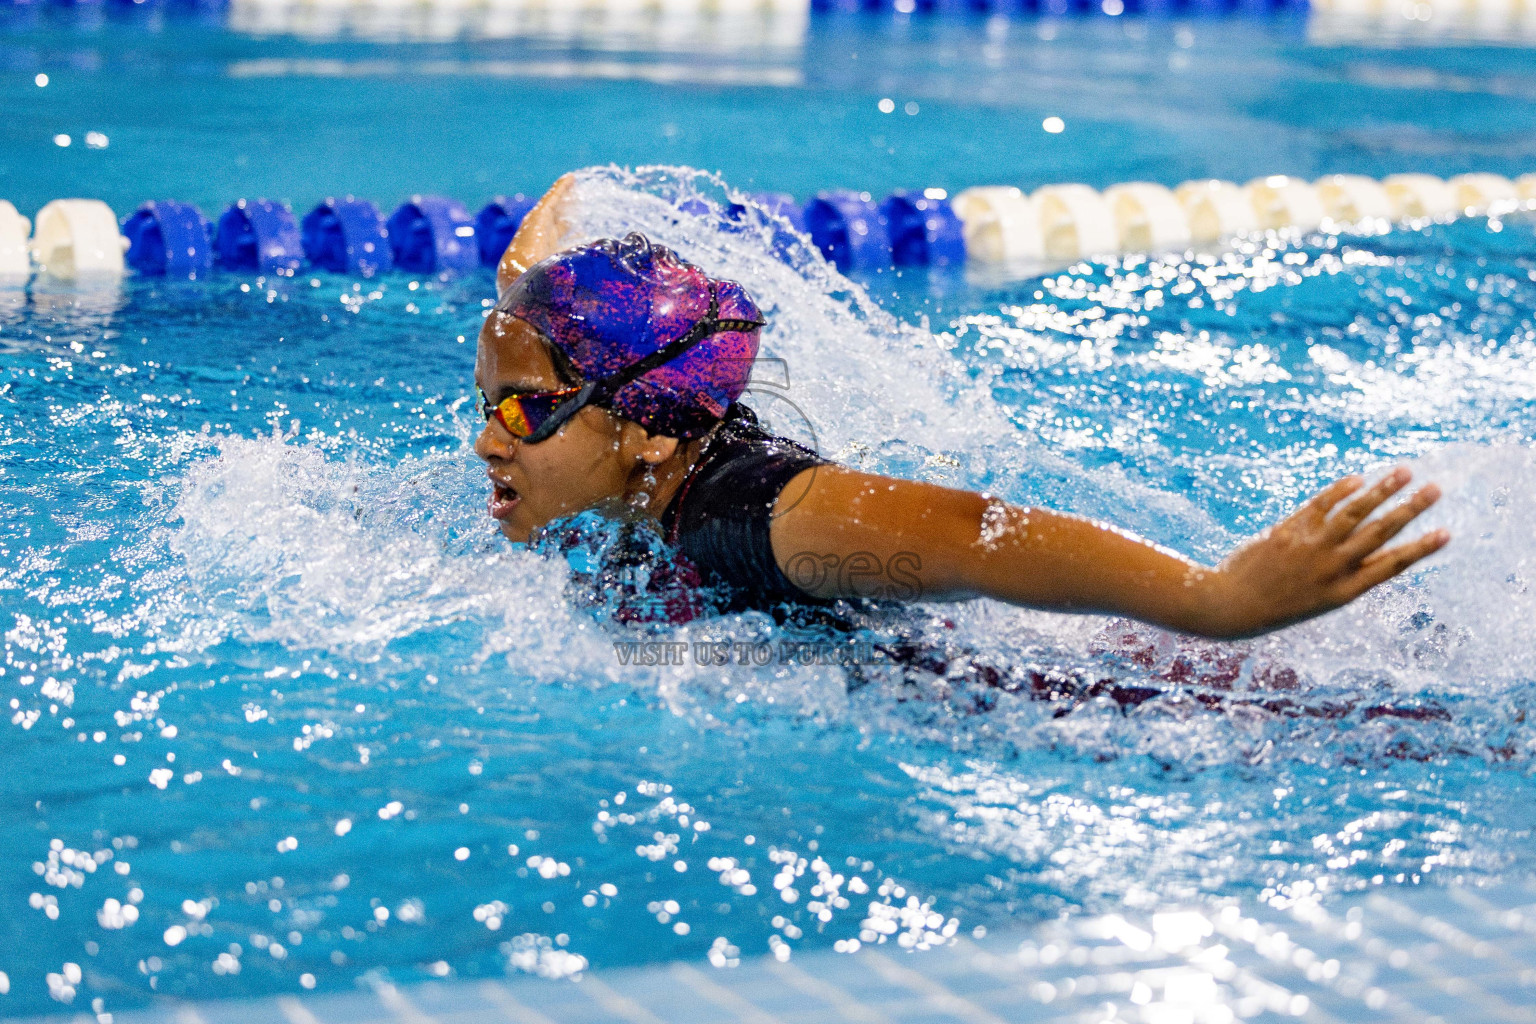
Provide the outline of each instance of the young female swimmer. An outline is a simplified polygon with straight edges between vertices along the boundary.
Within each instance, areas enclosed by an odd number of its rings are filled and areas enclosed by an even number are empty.
[[[527,542],[550,521],[588,509],[656,520],[668,540],[739,607],[892,595],[940,601],[984,596],[1034,608],[1121,615],[1189,634],[1221,639],[1254,636],[1336,609],[1447,544],[1449,532],[1437,529],[1394,547],[1387,544],[1440,496],[1431,483],[1379,516],[1371,516],[1410,481],[1400,466],[1367,488],[1355,475],[1335,482],[1210,568],[1121,530],[1049,509],[1009,505],[984,495],[845,469],[759,428],[751,412],[736,402],[747,382],[762,320],[757,307],[736,283],[714,279],[637,234],[556,252],[572,182],[568,174],[530,212],[498,268],[499,301],[480,331],[475,374],[487,423],[474,444],[493,484],[488,511],[513,542]]]

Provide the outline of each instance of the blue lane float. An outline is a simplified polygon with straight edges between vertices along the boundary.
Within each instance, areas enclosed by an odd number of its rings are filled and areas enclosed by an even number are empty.
[[[386,224],[395,267],[409,273],[433,274],[441,272],[466,272],[475,268],[482,258],[476,239],[476,228],[465,207],[455,200],[440,196],[415,196],[395,210]]]
[[[306,257],[317,267],[337,273],[350,273],[368,277],[389,271],[393,265],[393,255],[383,217],[374,203],[349,197],[341,201],[327,199],[305,215],[301,224],[301,243]]]
[[[751,198],[769,214],[785,218],[797,231],[806,232],[806,225],[804,211],[791,195],[784,193],[761,192],[753,194]]]
[[[493,199],[480,210],[475,219],[475,230],[480,262],[482,266],[496,266],[505,252],[521,223],[537,202],[537,198],[531,198],[519,193],[513,196],[499,196]]]
[[[922,192],[897,191],[880,204],[879,213],[886,223],[890,238],[892,261],[896,266],[958,266],[964,264],[966,257],[962,223],[951,207],[947,198],[933,198]]]
[[[804,219],[807,232],[826,258],[835,264],[840,271],[878,269],[891,264],[891,249],[887,230],[876,206],[868,194],[844,190],[819,193],[804,207]]]
[[[303,253],[299,230],[292,213],[286,205],[265,199],[251,200],[241,199],[227,207],[217,223],[214,247],[219,264],[227,269],[256,270],[262,273],[291,277],[300,266]]]
[[[210,223],[194,205],[165,200],[146,202],[123,222],[122,231],[129,243],[124,262],[141,274],[194,279],[209,274],[213,261],[212,233]]]
[[[715,216],[715,211],[709,204],[698,198],[688,198],[677,204],[676,208],[679,213],[706,218],[711,218]],[[739,207],[735,204],[730,204],[725,207],[724,213],[727,220],[736,220],[737,216],[734,211]]]
[[[227,0],[104,0],[108,5],[126,10],[134,9],[169,10],[178,13],[187,13],[209,10],[222,10],[227,7]],[[82,0],[53,0],[61,6],[83,6]],[[84,3],[101,3],[103,0],[84,0]]]
[[[810,7],[813,13],[836,14],[875,13],[907,13],[949,15],[1024,14],[1033,12],[1038,5],[1036,0],[919,0],[905,5],[895,0],[811,0]]]

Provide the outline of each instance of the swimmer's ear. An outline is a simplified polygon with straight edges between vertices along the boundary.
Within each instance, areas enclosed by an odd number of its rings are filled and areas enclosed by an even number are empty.
[[[676,454],[681,442],[676,438],[654,435],[648,435],[640,452],[641,460],[651,465],[658,465],[672,458]]]
[[[676,438],[648,433],[644,427],[632,421],[623,420],[623,457],[641,461],[653,466],[661,464],[674,456],[680,448],[681,442]]]

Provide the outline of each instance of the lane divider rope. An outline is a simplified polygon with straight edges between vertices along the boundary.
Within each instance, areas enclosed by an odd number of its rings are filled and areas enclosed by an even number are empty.
[[[1137,252],[1181,251],[1265,231],[1331,231],[1482,214],[1536,204],[1536,172],[1512,179],[1491,173],[1466,173],[1446,179],[1409,172],[1376,180],[1359,175],[1331,174],[1313,182],[1279,174],[1241,184],[1215,179],[1188,181],[1173,188],[1150,182],[1120,183],[1102,191],[1077,183],[1047,184],[1030,193],[1013,186],[975,186],[950,197],[945,190],[898,191],[877,202],[868,192],[832,189],[801,204],[783,193],[759,193],[751,201],[810,239],[841,271],[875,271],[894,266],[956,267],[968,263],[1026,267]],[[266,199],[238,200],[212,222],[194,205],[170,200],[146,202],[122,221],[100,200],[72,198],[50,201],[30,223],[12,204],[0,199],[0,281],[26,280],[34,273],[62,280],[142,274],[195,280],[220,269],[293,277],[304,266],[366,278],[396,270],[419,275],[455,274],[495,264],[536,200],[520,194],[493,198],[473,216],[458,200],[432,195],[415,195],[386,218],[374,203],[354,197],[326,198],[297,221],[288,205]],[[680,212],[707,215],[710,209],[695,200]],[[724,215],[736,220],[746,209],[735,204]]]

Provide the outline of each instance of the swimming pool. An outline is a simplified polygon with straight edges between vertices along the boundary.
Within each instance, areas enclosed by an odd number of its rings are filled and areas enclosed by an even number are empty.
[[[486,523],[466,388],[489,278],[127,280],[121,290],[0,290],[4,686],[13,717],[3,751],[11,824],[0,843],[2,1013],[139,1006],[157,994],[212,997],[346,987],[371,970],[402,980],[687,960],[725,965],[750,954],[872,941],[931,946],[956,932],[1105,911],[1237,898],[1327,902],[1346,890],[1529,878],[1532,743],[1529,563],[1536,224],[1528,213],[1398,229],[1385,235],[1270,239],[1194,260],[1125,257],[1013,282],[943,274],[876,274],[862,292],[804,251],[788,266],[748,231],[672,212],[679,192],[721,199],[719,181],[661,171],[590,178],[590,231],[642,226],[761,295],[773,317],[760,400],[845,462],[1101,515],[1208,559],[1333,475],[1406,460],[1452,492],[1434,516],[1457,540],[1420,575],[1333,616],[1249,645],[1184,648],[1160,634],[988,605],[928,606],[872,624],[942,652],[951,671],[905,688],[882,678],[852,691],[837,664],[699,665],[692,644],[802,640],[756,615],[707,620],[654,637],[617,628],[563,558],[507,549]],[[850,20],[793,45],[688,60],[777,73],[754,84],[617,82],[590,72],[598,54],[538,40],[409,46],[251,38],[181,23],[96,30],[44,20],[0,36],[4,194],[27,212],[64,193],[101,196],[123,211],[157,194],[217,207],[245,192],[309,201],[349,190],[387,202],[428,188],[464,198],[534,188],[577,163],[658,161],[719,168],[729,186],[791,190],[898,186],[1330,172],[1529,170],[1533,82],[1521,50],[1314,48],[1296,25],[1085,22],[942,25]],[[1163,692],[1157,697],[1040,700],[985,684],[971,665],[1027,668]],[[687,642],[681,665],[626,665],[619,643],[639,638]],[[488,62],[543,62],[553,47],[572,70],[566,77],[497,75]],[[600,54],[639,69],[672,59],[666,50]],[[106,149],[53,145],[57,132],[107,135]],[[574,138],[569,126],[615,111],[600,137]]]

